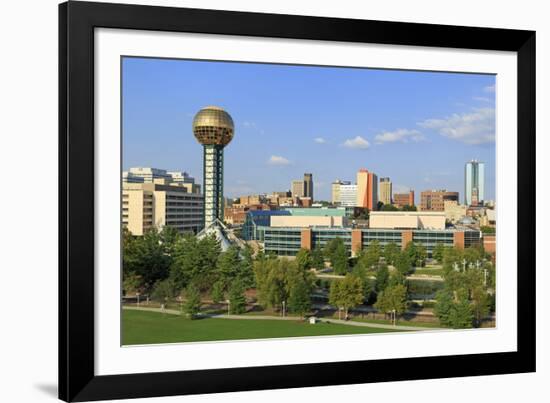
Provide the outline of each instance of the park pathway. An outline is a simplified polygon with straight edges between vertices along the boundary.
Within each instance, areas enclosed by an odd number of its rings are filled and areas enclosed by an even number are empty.
[[[352,326],[365,327],[394,330],[415,331],[445,330],[443,328],[421,327],[372,323],[364,322],[348,321],[336,319],[324,318],[318,318],[318,321],[322,322],[338,324]],[[239,315],[217,314],[200,314],[200,316],[205,317],[223,319],[239,319],[252,320],[256,319],[261,320],[288,320],[295,321],[300,318],[293,316],[287,316],[283,317],[279,316],[259,315]],[[178,310],[168,309],[161,310],[160,308],[138,307],[123,306],[123,309],[128,310],[134,310],[181,315],[181,311]]]

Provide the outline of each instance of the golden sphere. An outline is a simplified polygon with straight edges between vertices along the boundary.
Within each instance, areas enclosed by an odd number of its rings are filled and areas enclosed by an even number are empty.
[[[234,124],[230,115],[222,108],[215,106],[208,106],[201,109],[195,116],[193,122],[193,132],[197,140],[204,145],[220,145],[225,146],[231,141],[234,135]]]

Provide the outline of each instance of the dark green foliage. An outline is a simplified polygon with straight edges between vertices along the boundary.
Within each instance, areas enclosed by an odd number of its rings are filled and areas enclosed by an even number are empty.
[[[442,263],[445,250],[445,248],[444,244],[440,242],[434,247],[432,254],[432,258],[436,260],[437,260],[438,263]]]
[[[201,302],[199,289],[193,284],[190,284],[185,291],[185,302],[183,306],[183,309],[190,319],[194,319],[196,315],[200,312],[200,308]]]
[[[153,300],[163,304],[169,302],[173,300],[177,293],[176,288],[173,282],[169,278],[164,280],[159,280],[154,286],[152,290],[151,297]]]
[[[412,271],[412,264],[409,255],[404,251],[398,253],[395,259],[394,265],[398,272],[405,276],[411,273]]]
[[[229,289],[230,313],[233,314],[243,314],[246,310],[246,300],[244,294],[244,289],[242,285],[239,281],[234,281]]]
[[[473,316],[472,307],[470,303],[467,299],[461,299],[459,302],[454,304],[454,307],[451,311],[449,315],[449,321],[452,327],[457,329],[470,328],[472,327],[473,320]]]
[[[288,302],[289,309],[293,312],[300,314],[302,317],[309,311],[311,307],[310,292],[310,288],[305,280],[301,279],[291,285],[290,290]]]
[[[404,285],[398,284],[399,285],[390,286],[388,287],[378,295],[377,301],[374,306],[380,311],[386,313],[394,311],[398,315],[399,315],[405,312],[407,308],[407,290]]]
[[[383,255],[385,259],[387,264],[393,265],[395,264],[395,260],[399,253],[400,253],[400,249],[398,245],[393,242],[389,242],[384,248]]]
[[[131,275],[138,276],[141,280],[141,284],[137,287],[144,290],[150,290],[156,282],[167,278],[169,274],[169,269],[172,262],[172,257],[169,253],[173,248],[173,244],[167,244],[162,242],[162,238],[156,229],[151,229],[142,236],[136,237],[132,236],[126,229],[123,234],[123,274],[124,278]],[[165,229],[163,232],[169,230]]]
[[[370,212],[368,208],[366,208],[356,207],[354,213],[353,218],[363,220],[368,220],[369,218],[369,212]]]
[[[225,300],[224,286],[222,282],[218,281],[213,284],[210,294],[213,302],[214,303],[216,304],[222,302]]]
[[[413,205],[414,206],[408,205],[406,205],[401,208],[402,211],[417,211],[417,207]]]
[[[296,256],[295,261],[298,266],[302,271],[306,271],[311,269],[312,265],[312,259],[310,251],[304,248],[301,248],[298,252]]]
[[[379,265],[375,275],[375,283],[374,287],[377,294],[381,292],[388,286],[390,275],[387,265]]]
[[[436,303],[434,307],[434,313],[439,319],[440,323],[444,326],[452,327],[450,319],[450,314],[454,306],[453,297],[451,293],[447,290],[442,290],[437,292],[436,297]]]
[[[170,269],[170,274],[177,287],[181,289],[187,287],[191,282],[201,290],[208,291],[217,278],[217,263],[221,251],[219,243],[213,236],[209,236],[199,239],[192,235],[186,235],[175,245],[173,262]]]
[[[364,296],[363,281],[358,277],[352,274],[347,274],[344,279],[340,279],[333,281],[330,290],[329,303],[339,308],[343,308],[347,317],[349,309],[361,304],[364,300]]]
[[[461,293],[454,293],[448,290],[442,290],[436,294],[436,303],[434,308],[434,312],[439,319],[442,325],[458,329],[461,328],[471,328],[474,320],[473,307],[465,294]]]
[[[311,255],[311,261],[312,267],[318,270],[320,270],[324,268],[325,267],[324,262],[324,256],[322,250],[317,247],[312,250]]]
[[[395,206],[391,204],[383,204],[379,210],[382,211],[398,211],[399,209]]]
[[[418,244],[413,242],[409,242],[404,249],[404,253],[408,256],[410,263],[416,267],[422,267],[425,265],[425,261],[427,256],[426,248],[422,244]]]
[[[348,255],[346,247],[343,240],[337,237],[326,244],[325,249],[325,256],[330,260],[332,268],[336,274],[345,275],[348,271]]]
[[[495,227],[485,226],[481,226],[480,229],[483,234],[494,234],[496,233],[496,229]]]

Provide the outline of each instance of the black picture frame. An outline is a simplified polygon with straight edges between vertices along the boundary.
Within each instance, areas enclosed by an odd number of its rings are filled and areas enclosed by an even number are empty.
[[[82,401],[299,387],[530,372],[535,371],[535,37],[534,31],[329,18],[118,4],[79,2],[70,1],[59,5],[59,268],[59,398],[66,401]],[[517,52],[517,90],[518,223],[517,245],[518,317],[517,352],[323,363],[245,368],[218,369],[97,376],[94,371],[94,30],[98,27],[143,30],[198,33],[419,46],[509,51]]]

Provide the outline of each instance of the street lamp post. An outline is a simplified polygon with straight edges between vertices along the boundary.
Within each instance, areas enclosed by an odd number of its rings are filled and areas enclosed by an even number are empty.
[[[230,315],[230,300],[228,299],[226,300],[227,304],[228,308],[227,307],[228,311],[227,314]]]
[[[282,303],[282,316],[285,317],[285,312],[286,314],[285,310],[286,306],[286,301],[283,300]]]
[[[396,310],[394,309],[392,310],[393,316],[393,323],[395,327],[396,324]]]
[[[140,293],[138,292],[136,292],[137,300],[137,306],[141,305],[140,304]]]

